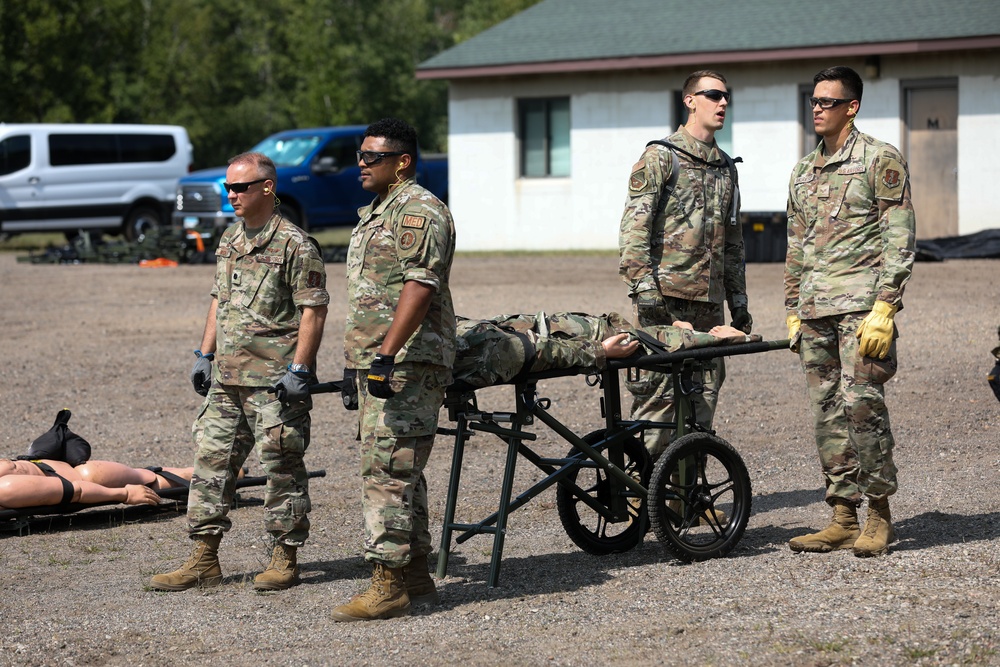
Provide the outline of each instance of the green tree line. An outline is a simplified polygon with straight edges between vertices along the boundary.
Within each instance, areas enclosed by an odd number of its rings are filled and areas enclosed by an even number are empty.
[[[441,151],[447,147],[447,84],[443,81],[417,81],[413,73],[417,64],[534,4],[539,0],[270,0],[266,3],[242,3],[218,0],[0,0],[0,122],[164,123],[186,126],[195,148],[195,167],[213,167],[272,133],[285,128],[367,123],[389,115],[404,118],[416,127],[426,150]]]

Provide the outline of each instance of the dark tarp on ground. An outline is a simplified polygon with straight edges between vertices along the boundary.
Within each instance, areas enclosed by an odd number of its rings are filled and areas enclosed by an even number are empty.
[[[1000,258],[1000,229],[988,229],[968,235],[921,240],[916,241],[917,254],[915,258],[919,261],[941,261],[949,259]]]

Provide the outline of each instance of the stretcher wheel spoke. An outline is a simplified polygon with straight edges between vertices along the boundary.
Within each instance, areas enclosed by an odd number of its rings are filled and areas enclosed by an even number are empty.
[[[558,512],[566,533],[582,550],[595,555],[602,555],[630,550],[642,541],[647,529],[646,499],[628,488],[621,481],[609,479],[608,472],[598,467],[579,467],[567,476],[568,484],[560,483],[556,491]],[[643,444],[634,438],[628,438],[624,443],[624,471],[645,487],[648,482],[652,467],[649,455]],[[604,507],[611,508],[611,493],[617,493],[626,498],[627,517],[623,520],[613,521],[599,513],[580,499],[575,490],[568,483],[573,483]],[[601,430],[590,433],[582,439],[593,446],[605,438],[605,431]],[[574,448],[569,452],[568,457],[583,457],[582,453]],[[596,446],[598,450],[608,457],[607,446]]]
[[[692,433],[677,438],[658,459],[653,471],[649,491],[649,520],[654,533],[672,555],[685,562],[700,561],[728,554],[741,539],[749,519],[752,499],[749,475],[740,456],[730,444],[718,437],[707,433]]]

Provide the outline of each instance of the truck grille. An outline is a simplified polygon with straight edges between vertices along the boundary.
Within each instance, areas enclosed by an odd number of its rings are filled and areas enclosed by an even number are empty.
[[[201,212],[218,212],[221,208],[221,197],[219,192],[213,185],[207,184],[182,185],[181,194],[177,202],[177,211],[196,213]]]

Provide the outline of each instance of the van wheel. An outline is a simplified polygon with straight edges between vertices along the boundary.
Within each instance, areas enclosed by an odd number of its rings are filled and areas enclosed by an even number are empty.
[[[163,222],[158,211],[152,207],[145,205],[140,205],[133,208],[129,213],[125,220],[123,227],[123,235],[128,241],[135,242],[140,241],[146,234],[154,229],[160,228]]]
[[[292,205],[283,203],[279,205],[278,210],[281,215],[290,222],[295,225],[308,232],[308,225],[303,220],[297,208]]]

